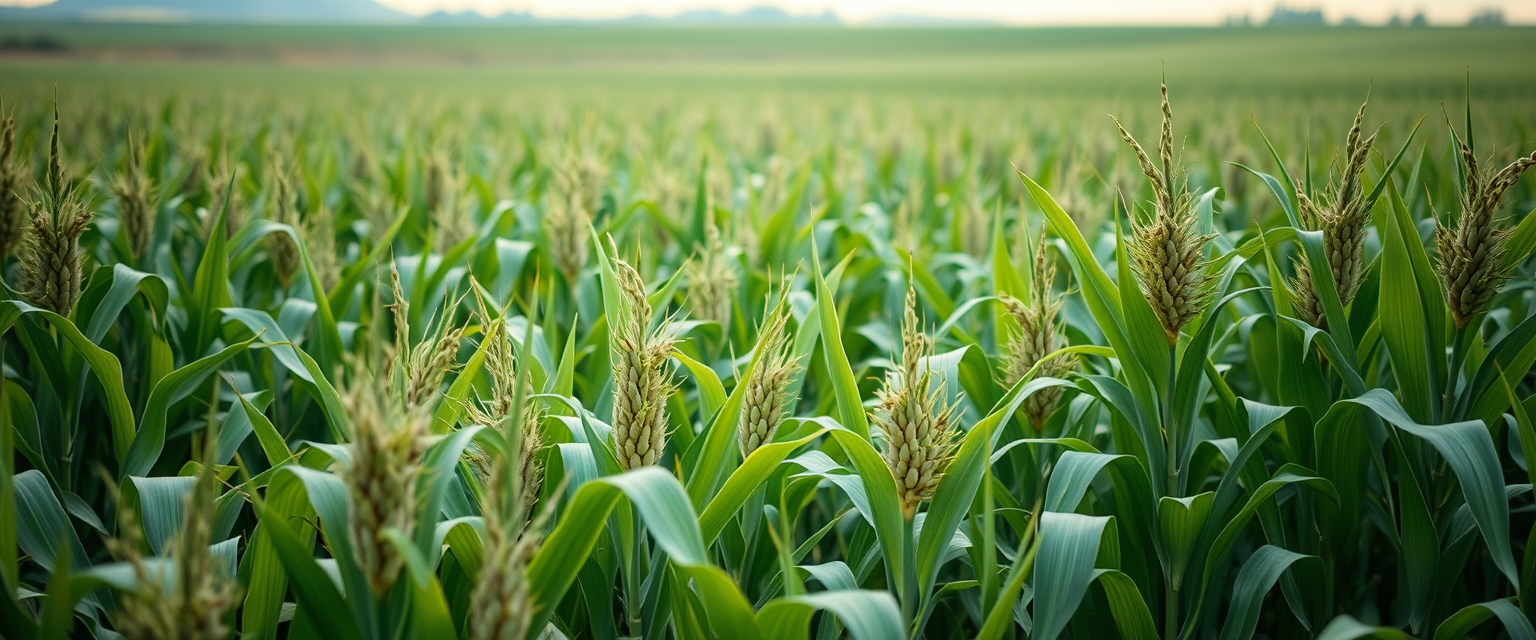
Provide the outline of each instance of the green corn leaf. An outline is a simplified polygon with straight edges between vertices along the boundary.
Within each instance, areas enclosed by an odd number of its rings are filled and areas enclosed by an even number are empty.
[[[1516,395],[1510,383],[1507,375],[1501,375],[1499,380],[1502,390],[1508,399],[1518,432],[1522,457],[1526,462],[1526,470],[1527,478],[1532,485],[1536,487],[1536,464],[1532,464],[1536,459],[1536,426],[1524,405]]]
[[[1499,269],[1506,271],[1511,270],[1528,259],[1536,248],[1536,209],[1522,216],[1520,221],[1505,239],[1505,252],[1500,258]]]
[[[1338,493],[1328,480],[1311,475],[1310,471],[1298,465],[1288,464],[1277,470],[1273,476],[1253,491],[1247,503],[1230,518],[1226,520],[1220,533],[1210,546],[1206,554],[1202,578],[1198,590],[1194,592],[1196,605],[1194,613],[1186,619],[1188,623],[1179,637],[1187,640],[1193,632],[1200,617],[1199,613],[1205,601],[1204,594],[1208,592],[1214,574],[1244,528],[1255,514],[1283,488],[1292,485],[1309,489],[1314,493],[1334,503],[1339,501]]]
[[[1438,297],[1433,307],[1424,303],[1407,246],[1406,230],[1398,228],[1406,214],[1397,212],[1399,203],[1394,192],[1389,200],[1393,212],[1380,216],[1383,245],[1381,263],[1380,314],[1379,319],[1395,377],[1401,388],[1401,395],[1408,403],[1406,409],[1418,420],[1427,422],[1439,414],[1438,400],[1442,389],[1436,376],[1432,376],[1432,354],[1437,344],[1443,345],[1444,341],[1431,334],[1436,327],[1427,320],[1431,313],[1444,315]]]
[[[91,276],[77,308],[76,317],[90,317],[83,333],[93,342],[100,343],[123,310],[137,296],[142,295],[154,321],[164,321],[169,298],[169,290],[164,280],[156,275],[135,270],[121,263],[109,266],[99,266]]]
[[[1367,638],[1375,638],[1379,640],[1413,640],[1410,636],[1400,630],[1390,627],[1365,625],[1349,615],[1342,615],[1337,617],[1318,634],[1318,640],[1359,640]]]
[[[349,423],[342,405],[340,395],[329,380],[329,376],[310,355],[289,340],[282,328],[265,312],[242,308],[228,308],[219,310],[225,315],[227,321],[239,322],[255,335],[262,345],[273,353],[275,359],[295,375],[297,385],[305,390],[319,402],[332,436],[339,442],[348,440],[350,431]]]
[[[1135,582],[1127,575],[1121,571],[1106,569],[1096,569],[1092,580],[1101,587],[1108,602],[1117,629],[1124,640],[1157,640],[1159,636],[1150,611]]]
[[[1215,498],[1215,492],[1206,492],[1185,498],[1162,497],[1159,502],[1159,526],[1171,569],[1169,579],[1176,590],[1181,586],[1184,571],[1200,537]]]
[[[188,347],[191,355],[196,356],[204,354],[217,338],[219,327],[219,316],[216,310],[232,306],[229,289],[229,269],[228,240],[225,233],[212,233],[198,263],[193,281],[193,288],[186,302],[188,316],[191,322]],[[226,198],[213,223],[212,229],[224,230],[229,197],[234,185],[232,180],[226,191]]]
[[[62,563],[74,562],[75,568],[84,569],[90,566],[89,558],[66,513],[43,474],[36,470],[29,470],[16,475],[10,479],[14,492],[16,508],[16,532],[18,549],[45,571],[52,573]]]
[[[1283,573],[1299,562],[1306,561],[1321,564],[1319,558],[1296,553],[1271,545],[1265,545],[1252,554],[1239,572],[1234,584],[1232,601],[1219,640],[1248,640],[1252,638],[1258,622],[1265,594],[1272,589]]]
[[[387,529],[384,533],[384,541],[392,545],[405,559],[405,574],[410,579],[411,595],[411,619],[413,636],[423,638],[452,638],[456,636],[455,629],[442,588],[428,561],[403,533],[394,529]]]
[[[1531,622],[1520,609],[1507,598],[1468,605],[1446,619],[1435,631],[1434,640],[1457,640],[1467,636],[1476,626],[1496,616],[1511,640],[1531,640],[1536,637],[1536,632]]]
[[[239,398],[242,409],[250,422],[269,465],[275,466],[289,459],[293,455],[282,435],[277,430],[270,420],[242,394]]]
[[[1032,372],[1018,382],[997,409],[972,427],[965,435],[937,487],[925,516],[914,560],[917,564],[919,594],[926,605],[951,542],[962,519],[969,512],[978,488],[1004,425],[1018,410],[1031,392],[1047,386],[1048,382],[1031,380]]]
[[[1436,449],[1455,473],[1474,517],[1489,549],[1492,561],[1518,590],[1520,584],[1518,570],[1511,551],[1508,502],[1503,487],[1497,453],[1485,425],[1477,420],[1444,425],[1426,426],[1415,422],[1389,392],[1381,389],[1374,389],[1364,395],[1348,401],[1367,408],[1398,429],[1424,440]]]
[[[19,585],[20,571],[18,552],[17,519],[18,514],[14,480],[16,461],[14,457],[13,434],[17,423],[11,404],[12,399],[25,395],[10,381],[0,376],[0,588],[5,590],[5,596],[0,598],[0,610],[20,621],[23,617],[14,599]],[[8,633],[15,633],[14,628],[2,627]]]
[[[1269,190],[1286,215],[1287,221],[1292,227],[1300,228],[1301,224],[1290,196],[1285,187],[1272,175],[1258,171],[1241,163],[1229,162],[1232,166],[1237,167],[1260,179]],[[1290,177],[1287,172],[1286,177],[1287,183],[1290,183]],[[1284,171],[1284,165],[1280,164],[1282,171]],[[1276,158],[1278,163],[1278,154]]]
[[[1040,547],[1035,578],[1036,589],[1035,628],[1032,638],[1043,640],[1055,640],[1065,628],[1089,588],[1098,560],[1104,552],[1101,547],[1106,540],[1110,546],[1115,545],[1116,531],[1113,518],[1047,511],[1041,517]]]
[[[127,397],[121,365],[117,357],[94,344],[70,320],[50,311],[46,311],[17,300],[0,300],[0,336],[6,335],[22,316],[31,316],[42,320],[52,326],[77,351],[90,367],[105,393],[106,407],[111,423],[113,449],[120,463],[126,458],[136,435],[134,414]]]
[[[267,506],[264,501],[257,501],[256,510],[271,542],[275,555],[290,578],[300,609],[313,612],[307,617],[325,637],[341,640],[361,640],[363,635],[354,616],[330,578],[311,554],[308,547],[289,527],[280,513]]]
[[[1003,218],[1002,211],[998,210],[993,217],[992,230],[991,264],[993,289],[996,294],[1007,294],[1021,300],[1029,300],[1030,284],[1015,266],[1008,250],[1003,229]],[[1004,333],[1010,337],[1016,336],[1017,328],[1002,319],[1003,312],[999,311],[994,317],[994,321],[1001,327],[1007,327]],[[1028,223],[1020,219],[1020,231],[1028,235]],[[942,329],[934,334],[940,336],[944,335]],[[1033,246],[1026,237],[1026,246]]]
[[[403,210],[378,238],[366,257],[345,269],[337,283],[327,294],[327,306],[333,310],[339,309],[344,310],[351,304],[354,292],[370,270],[377,266],[389,250],[393,248],[393,241],[404,226],[408,217],[407,212]]]
[[[540,629],[549,620],[554,608],[576,577],[571,567],[579,566],[587,557],[603,531],[609,514],[623,496],[634,504],[656,544],[673,563],[701,583],[700,592],[711,612],[718,613],[717,629],[732,629],[749,637],[759,637],[745,598],[724,573],[710,564],[688,496],[674,478],[657,467],[645,467],[622,474],[591,479],[578,490],[564,517],[546,539],[527,570],[531,598],[536,607],[533,628]],[[747,627],[729,627],[730,623],[740,624],[745,619]]]
[[[1536,317],[1529,317],[1522,321],[1496,342],[1489,349],[1462,397],[1464,407],[1460,412],[1464,419],[1481,420],[1487,423],[1493,422],[1509,407],[1510,398],[1497,387],[1496,380],[1501,374],[1511,380],[1523,379],[1536,362]]]
[[[1103,269],[1074,223],[1049,194],[1027,176],[1021,173],[1020,177],[1038,206],[1043,210],[1047,219],[1068,247],[1066,254],[1082,286],[1083,297],[1108,342],[1117,355],[1128,380],[1127,384],[1144,410],[1152,411],[1156,404],[1152,381],[1142,362],[1136,358],[1137,351],[1133,349],[1126,322],[1121,307],[1121,293]]]
[[[702,537],[706,544],[714,542],[729,521],[746,503],[748,497],[760,487],[790,454],[825,434],[825,429],[818,429],[805,436],[794,440],[769,443],[758,448],[737,467],[713,496],[698,517]]]
[[[138,523],[144,531],[145,540],[156,555],[166,554],[166,545],[174,534],[183,524],[185,517],[184,509],[185,498],[196,482],[195,476],[150,477],[128,477],[122,484],[123,508],[136,508]]]
[[[457,372],[457,376],[445,392],[432,421],[431,432],[435,434],[444,434],[457,425],[465,410],[474,380],[482,369],[489,349],[495,340],[510,339],[502,333],[498,332],[482,340],[470,358]]]
[[[70,551],[68,546],[61,547],[59,561],[52,570],[47,584],[45,600],[42,609],[38,637],[42,640],[68,640],[73,626],[73,610],[77,598],[72,589]]]
[[[723,385],[713,370],[707,366],[674,349],[671,356],[683,365],[694,377],[699,390],[700,400],[700,415],[706,419],[715,415],[726,402],[727,397]]]
[[[1437,579],[1438,567],[1441,561],[1439,541],[1426,497],[1411,463],[1399,456],[1400,476],[1398,480],[1401,524],[1399,530],[1402,570],[1407,587],[1410,628],[1416,633],[1421,631],[1428,617],[1432,598],[1442,586]]]
[[[823,278],[816,250],[813,243],[813,274],[816,291],[816,308],[826,365],[832,376],[832,391],[836,400],[840,422],[854,433],[868,441],[870,434],[867,416],[859,400],[860,395],[842,343],[842,326],[838,318],[834,293]]]
[[[421,461],[421,472],[417,479],[415,500],[421,516],[417,518],[416,530],[411,533],[423,560],[435,567],[442,547],[435,543],[436,526],[449,492],[459,490],[460,483],[455,471],[462,457],[472,442],[484,443],[499,435],[495,430],[479,425],[473,425],[458,430],[438,441],[426,453]]]
[[[809,638],[808,629],[812,615],[818,611],[824,611],[833,615],[843,624],[851,638],[855,640],[884,640],[906,637],[897,603],[888,593],[857,590],[835,590],[823,592],[775,599],[756,614],[756,619],[763,629],[764,637],[773,640],[804,640]]]
[[[211,375],[232,358],[246,350],[256,339],[252,338],[245,341],[233,344],[214,354],[196,361],[171,373],[159,381],[150,394],[145,406],[142,424],[125,459],[120,473],[121,477],[147,475],[159,459],[165,443],[167,413],[172,405],[190,395]]]

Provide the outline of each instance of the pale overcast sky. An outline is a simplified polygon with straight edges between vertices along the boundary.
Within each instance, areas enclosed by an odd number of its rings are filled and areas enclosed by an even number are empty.
[[[383,3],[416,14],[442,9],[478,11],[493,15],[507,10],[528,11],[543,17],[619,17],[639,13],[667,15],[690,9],[710,8],[731,11],[770,4],[800,15],[830,10],[851,23],[883,15],[906,14],[961,18],[977,18],[1015,24],[1207,24],[1221,22],[1226,16],[1247,13],[1259,19],[1268,15],[1276,2],[1269,0],[1012,0],[378,0]],[[1395,13],[1410,15],[1422,9],[1432,22],[1461,23],[1474,13],[1489,7],[1500,8],[1511,22],[1536,23],[1536,0],[1291,0],[1290,6],[1321,6],[1331,21],[1350,16],[1368,22],[1382,22]]]

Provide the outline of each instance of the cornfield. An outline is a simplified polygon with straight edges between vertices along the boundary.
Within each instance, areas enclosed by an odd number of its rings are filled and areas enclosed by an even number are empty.
[[[6,94],[0,166],[0,248],[6,285],[0,307],[0,578],[0,635],[7,638],[940,639],[1535,638],[1536,282],[1536,186],[1529,114],[1516,98],[1454,96],[1445,106],[1401,94],[1318,100],[1266,121],[1207,99],[1185,112],[1178,83],[1149,76],[1138,93],[1079,109],[1042,101],[1021,117],[1000,102],[655,100],[625,104],[573,97],[507,102],[353,95],[316,101],[257,95],[140,96],[28,86]]]

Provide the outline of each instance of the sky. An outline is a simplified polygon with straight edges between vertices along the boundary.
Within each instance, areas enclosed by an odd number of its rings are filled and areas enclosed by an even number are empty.
[[[378,0],[384,4],[417,14],[443,9],[454,11],[471,10],[492,15],[507,11],[527,11],[542,17],[609,18],[643,13],[664,16],[692,9],[717,9],[734,12],[753,6],[772,5],[796,14],[811,14],[831,10],[844,20],[855,23],[884,15],[909,14],[940,17],[979,19],[1012,24],[1213,24],[1233,15],[1249,14],[1258,20],[1269,15],[1275,0],[1075,0],[1069,3],[1058,0]],[[1332,22],[1348,16],[1367,22],[1384,22],[1395,13],[1410,15],[1422,9],[1433,23],[1463,23],[1471,14],[1490,7],[1502,9],[1510,22],[1536,23],[1536,0],[1301,0],[1288,3],[1294,6],[1321,7]]]

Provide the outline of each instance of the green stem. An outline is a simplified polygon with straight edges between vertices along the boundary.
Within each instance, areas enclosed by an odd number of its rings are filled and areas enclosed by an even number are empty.
[[[914,535],[914,523],[912,518],[905,518],[903,524],[902,536],[904,569],[899,590],[903,620],[910,632],[912,638],[919,637],[920,633],[915,627],[915,620],[917,600],[917,580],[915,544]]]
[[[1178,628],[1179,606],[1179,592],[1177,588],[1173,587],[1171,583],[1168,587],[1165,602],[1165,623],[1164,638],[1173,639],[1177,637]]]
[[[645,542],[645,531],[642,525],[637,507],[631,506],[632,514],[632,547],[625,578],[626,595],[625,600],[626,617],[629,629],[629,636],[640,637],[644,634],[641,628],[642,616],[642,604],[640,600],[643,596],[640,572],[643,565],[643,550]]]
[[[1161,410],[1166,444],[1167,457],[1165,467],[1167,496],[1176,498],[1181,496],[1178,477],[1179,445],[1182,430],[1175,423],[1173,400],[1177,378],[1177,350],[1175,344],[1170,344],[1169,353],[1168,379],[1164,391]]]
[[[1170,344],[1169,353],[1168,382],[1165,389],[1162,411],[1167,449],[1166,471],[1167,495],[1176,498],[1181,497],[1178,469],[1180,430],[1175,423],[1173,403],[1174,390],[1177,385],[1177,344]],[[1171,639],[1177,637],[1179,617],[1179,588],[1170,580],[1166,583],[1165,604],[1164,637]]]
[[[753,560],[756,556],[760,540],[759,533],[762,521],[767,488],[766,484],[760,486],[750,495],[743,508],[738,514],[739,523],[742,528],[745,543],[737,573],[741,585],[751,585],[756,577],[752,572]],[[780,516],[781,520],[783,516],[782,510]]]
[[[986,447],[987,461],[984,465],[981,484],[982,494],[982,568],[976,572],[979,580],[983,611],[990,611],[997,601],[998,595],[998,584],[996,549],[995,545],[996,523],[990,459],[992,454],[990,444]]]
[[[1467,353],[1466,344],[1474,332],[1473,323],[1469,323],[1467,327],[1456,329],[1453,336],[1451,365],[1446,382],[1441,407],[1441,423],[1450,422],[1456,409],[1461,370],[1464,364]]]

